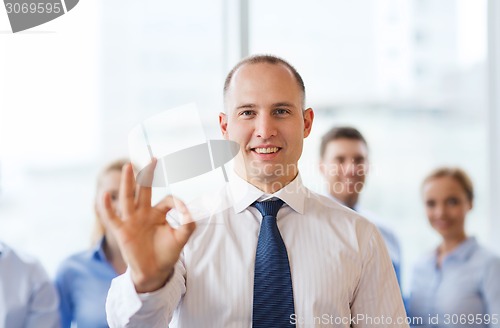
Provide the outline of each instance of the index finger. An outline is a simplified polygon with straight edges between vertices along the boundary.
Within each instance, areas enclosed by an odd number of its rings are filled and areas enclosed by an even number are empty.
[[[157,163],[157,159],[153,157],[151,163],[147,165],[144,169],[139,172],[137,176],[137,184],[139,184],[137,201],[139,206],[151,206],[152,190],[152,186],[154,177],[154,173]]]

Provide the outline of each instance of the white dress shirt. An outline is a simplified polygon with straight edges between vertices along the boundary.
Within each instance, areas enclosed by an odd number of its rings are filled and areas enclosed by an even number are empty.
[[[267,195],[239,177],[235,177],[219,194],[221,211],[197,222],[197,228],[184,249],[171,280],[161,289],[151,293],[137,294],[128,272],[114,279],[109,292],[106,307],[110,327],[167,327],[169,323],[171,327],[252,327],[254,264],[259,231],[262,218],[258,210],[250,205],[255,201],[273,197],[281,198],[285,203],[277,214],[277,223],[287,249],[291,269],[295,314],[289,319],[299,327],[370,327],[408,327],[404,308],[395,275],[383,240],[375,226],[352,211],[323,196],[318,195],[304,187],[299,175],[294,181],[272,195]]]
[[[377,216],[371,212],[360,206],[357,203],[352,209],[371,222],[375,224],[381,234],[387,248],[390,257],[397,276],[398,282],[401,286],[401,251],[400,244],[398,239],[392,230]],[[327,191],[324,195],[345,206],[342,202],[333,196]]]
[[[16,253],[4,244],[0,243],[0,328],[48,328],[59,327],[58,297],[55,289],[45,271],[39,262],[31,258]]]

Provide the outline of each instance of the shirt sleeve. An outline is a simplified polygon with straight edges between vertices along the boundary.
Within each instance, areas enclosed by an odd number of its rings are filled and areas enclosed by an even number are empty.
[[[71,292],[70,277],[68,277],[68,273],[63,264],[56,274],[55,284],[59,297],[60,302],[59,305],[59,309],[61,320],[61,328],[70,328],[73,317],[73,312],[74,312],[72,299]]]
[[[484,278],[482,282],[482,292],[487,308],[487,312],[491,317],[491,324],[487,327],[496,328],[500,328],[500,279],[499,281],[500,273],[500,258],[494,257],[487,267]]]
[[[60,327],[60,324],[58,308],[58,296],[54,286],[40,263],[36,262],[33,267],[31,274],[32,284],[32,294],[29,303],[27,317],[25,323],[25,328],[34,328],[39,327],[56,328]]]
[[[362,236],[364,240],[360,240],[360,244],[362,260],[362,267],[358,285],[351,305],[352,327],[356,328],[375,327],[396,327],[407,328],[406,315],[401,295],[395,273],[383,239],[378,231],[373,226],[368,235]]]
[[[108,323],[110,328],[135,327],[166,328],[173,317],[173,314],[186,290],[185,283],[185,268],[181,258],[176,264],[172,278],[167,282],[165,286],[158,290],[150,293],[144,293],[138,294],[135,289],[129,270],[112,281],[106,302],[106,310]]]

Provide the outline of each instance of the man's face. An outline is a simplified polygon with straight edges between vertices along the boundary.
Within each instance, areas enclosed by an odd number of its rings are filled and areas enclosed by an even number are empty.
[[[348,197],[359,194],[363,188],[368,168],[368,149],[364,142],[357,140],[344,138],[340,138],[329,142],[326,147],[325,152],[320,162],[320,168],[321,172],[329,186],[330,194],[344,203]]]
[[[224,138],[240,143],[240,152],[235,160],[235,170],[238,175],[263,190],[270,188],[275,191],[280,189],[294,178],[297,173],[297,164],[302,152],[303,144],[303,139],[309,135],[313,119],[312,109],[302,110],[302,93],[292,73],[285,66],[278,64],[260,63],[256,64],[247,64],[239,68],[233,76],[225,97],[226,113],[219,114],[219,122]]]

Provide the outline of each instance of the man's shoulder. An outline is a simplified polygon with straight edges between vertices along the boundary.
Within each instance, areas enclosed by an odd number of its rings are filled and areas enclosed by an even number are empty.
[[[365,209],[366,208],[359,208],[358,213],[374,224],[375,224],[383,236],[385,240],[391,242],[395,244],[399,244],[398,238],[396,236],[392,228],[390,228],[386,221],[382,219],[377,215],[370,211]]]
[[[351,225],[354,225],[371,229],[376,226],[362,215],[345,206],[333,199],[324,195],[317,193],[306,188],[307,193],[307,197],[306,197],[308,204],[307,210],[315,212],[323,217],[325,217],[339,223],[344,222]]]
[[[335,210],[346,211],[346,213],[352,212],[353,214],[357,213],[347,207],[343,205],[335,200],[322,194],[313,191],[305,187],[304,188],[306,195],[306,197],[309,201],[317,206],[322,207],[326,209],[331,209]]]
[[[356,208],[357,212],[371,222],[375,224],[380,231],[384,231],[388,234],[390,234],[394,235],[391,228],[390,228],[386,222],[386,220],[382,219],[379,215],[361,206]]]

